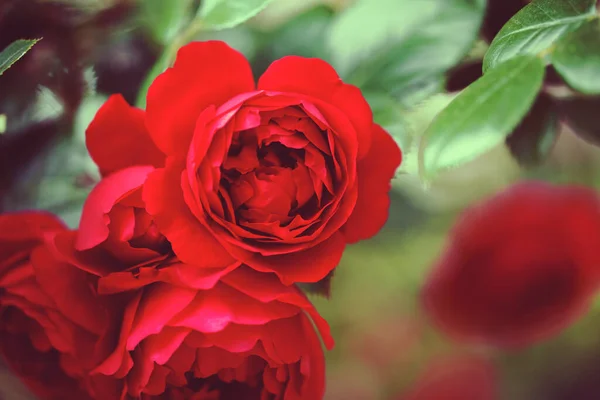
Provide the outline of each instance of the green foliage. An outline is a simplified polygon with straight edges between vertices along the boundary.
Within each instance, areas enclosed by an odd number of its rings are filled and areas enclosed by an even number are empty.
[[[262,10],[269,4],[271,0],[203,0],[198,15],[202,25],[208,29],[216,30],[230,28],[242,23],[255,15]]]
[[[484,8],[481,2],[474,3],[466,0],[382,0],[376,1],[362,0],[340,16],[332,28],[329,41],[333,62],[342,76],[346,75],[349,81],[364,89],[389,93],[408,106],[413,105],[430,95],[442,91],[444,73],[458,63],[470,49],[475,41],[482,17]],[[356,30],[357,25],[364,27]]]
[[[295,55],[307,57],[316,57],[326,59],[330,58],[326,46],[323,39],[333,19],[334,14],[328,7],[320,6],[309,10],[301,14],[284,24],[270,35],[273,39],[270,45],[271,49],[271,59],[277,59],[289,55]]]
[[[430,126],[423,137],[419,156],[422,175],[426,178],[432,178],[437,172],[471,160],[503,142],[528,111],[541,87],[544,75],[544,65],[541,59],[534,56],[524,55],[509,60],[491,70],[459,95],[439,114]]]
[[[586,94],[600,94],[600,22],[597,18],[586,23],[563,39],[557,44],[552,57],[552,62],[555,68],[570,86],[579,91]]]
[[[345,77],[361,62],[370,58],[374,51],[386,45],[392,44],[404,39],[424,21],[433,17],[438,6],[438,0],[359,0],[352,6],[337,16],[326,39],[333,63],[340,75]]]
[[[188,20],[193,10],[192,8],[193,2],[189,0],[170,1],[160,0],[144,0],[140,2],[140,18],[143,25],[150,33],[155,41],[160,44],[168,44],[183,27]]]
[[[102,96],[93,96],[85,99],[79,109],[74,122],[74,135],[61,139],[43,161],[43,168],[39,168],[36,175],[32,179],[37,183],[30,188],[29,200],[35,208],[50,210],[58,215],[71,227],[77,227],[84,202],[91,189],[91,185],[79,183],[81,179],[92,181],[99,179],[97,167],[88,154],[85,143],[85,130],[106,98]]]
[[[426,133],[421,144],[420,171],[428,179],[438,171],[470,161],[507,139],[506,143],[516,159],[524,166],[531,166],[545,159],[552,148],[558,133],[558,118],[553,98],[542,97],[532,106],[543,81],[545,66],[551,61],[557,70],[572,87],[585,94],[599,94],[600,90],[597,78],[600,67],[600,33],[594,0],[534,0],[509,20],[492,42],[484,57],[485,76],[470,86],[436,118]]]
[[[418,176],[419,170],[419,163],[418,156],[420,143],[420,139],[436,116],[443,109],[456,97],[456,94],[450,93],[438,93],[428,98],[411,109],[402,111],[404,125],[404,129],[400,132],[404,134],[403,138],[398,138],[399,132],[389,130],[400,145],[403,153],[403,160],[398,172],[406,175]],[[377,114],[373,115],[377,118]],[[383,126],[388,129],[385,125]]]
[[[586,21],[595,17],[596,0],[534,0],[514,16],[502,29],[494,39],[484,59],[484,72],[496,66],[504,61],[523,54],[539,54],[547,50],[557,41],[566,34],[576,29]]]
[[[8,46],[0,52],[0,76],[17,61],[27,53],[40,39],[33,39],[29,40],[25,39],[21,39],[15,41]]]

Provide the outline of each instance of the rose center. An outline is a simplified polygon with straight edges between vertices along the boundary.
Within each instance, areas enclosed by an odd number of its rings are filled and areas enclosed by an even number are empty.
[[[248,230],[274,237],[283,238],[293,230],[300,234],[309,226],[310,222],[323,206],[332,199],[335,187],[332,156],[326,133],[304,114],[298,114],[298,110],[293,109],[294,115],[261,115],[261,123],[258,127],[234,133],[227,155],[221,167],[221,177],[219,195],[225,211],[225,218],[242,226]]]

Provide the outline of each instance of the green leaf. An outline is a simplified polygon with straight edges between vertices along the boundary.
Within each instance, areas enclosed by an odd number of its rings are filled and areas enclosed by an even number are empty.
[[[585,24],[558,42],[553,53],[552,61],[553,65],[557,71],[565,80],[568,84],[576,90],[586,94],[600,94],[600,21],[596,19]]]
[[[216,30],[230,28],[242,23],[256,15],[266,7],[272,0],[203,0],[199,13],[199,17],[202,25],[206,28]]]
[[[421,172],[426,179],[431,177],[437,172],[470,161],[501,143],[513,130],[528,111],[542,85],[545,70],[543,61],[537,57],[526,55],[509,60],[493,69],[463,91],[440,113],[428,128],[422,140],[419,157]]]
[[[327,38],[327,46],[332,55],[332,62],[339,74],[344,77],[361,62],[370,59],[374,51],[386,45],[392,45],[406,38],[415,29],[424,22],[433,18],[441,0],[359,0],[335,18]]]
[[[188,0],[169,1],[161,0],[144,0],[140,2],[139,16],[142,24],[151,34],[156,42],[164,45],[172,41],[175,36],[189,19],[192,14],[192,1]]]
[[[491,43],[484,59],[484,71],[514,57],[525,54],[538,54],[548,49],[564,35],[576,29],[586,21],[595,17],[596,0],[535,0],[526,6],[508,21]]]
[[[40,39],[35,39],[29,40],[25,39],[21,39],[15,41],[5,48],[0,54],[0,76],[10,67],[17,61],[27,53]]]
[[[361,56],[360,62],[353,67],[347,78],[350,82],[364,89],[376,91],[386,91],[409,106],[443,89],[443,76],[446,71],[456,65],[470,49],[477,35],[483,14],[483,7],[466,0],[423,1],[411,0],[396,1],[394,6],[399,12],[390,12],[390,8],[383,8],[380,12],[393,15],[394,34],[372,39],[368,47]],[[358,19],[353,26],[348,25],[347,29],[357,30],[355,26],[363,26]],[[346,39],[347,45],[355,46],[355,41]],[[339,30],[347,36],[355,33]],[[382,7],[381,2],[374,1],[372,7],[377,4]],[[360,34],[368,30],[360,28]],[[406,23],[405,19],[411,19],[410,23]]]
[[[397,172],[401,174],[407,174],[417,176],[419,172],[419,164],[418,159],[420,139],[428,127],[437,115],[458,95],[454,93],[438,93],[408,110],[403,113],[405,134],[408,138],[398,143],[408,143],[405,147],[401,147],[403,154],[402,164]]]
[[[7,126],[7,118],[6,114],[0,114],[0,134],[2,134],[6,132]]]

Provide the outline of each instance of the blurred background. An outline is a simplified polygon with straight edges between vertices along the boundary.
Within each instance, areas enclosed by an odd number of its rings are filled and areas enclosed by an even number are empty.
[[[376,238],[348,248],[332,282],[332,299],[311,298],[331,325],[338,345],[328,355],[327,400],[407,400],[410,392],[424,380],[438,373],[432,366],[444,361],[443,371],[459,374],[448,377],[453,385],[490,385],[496,389],[500,400],[600,400],[600,303],[584,318],[555,339],[512,353],[454,345],[429,325],[419,308],[419,291],[428,271],[445,243],[447,232],[462,209],[521,179],[532,178],[600,187],[600,130],[599,99],[574,94],[550,68],[543,89],[527,117],[504,143],[469,163],[443,173],[425,184],[419,177],[417,165],[418,139],[435,116],[457,93],[481,76],[482,58],[491,40],[509,18],[529,2],[522,0],[273,0],[245,23],[207,27],[196,20],[200,0],[0,0],[0,49],[21,38],[44,38],[0,78],[0,117],[7,123],[0,130],[0,212],[42,207],[61,215],[72,227],[77,225],[82,202],[98,178],[96,168],[85,151],[84,130],[103,101],[112,93],[122,93],[129,103],[144,107],[146,89],[154,77],[168,66],[177,48],[192,40],[222,39],[249,57],[257,78],[272,61],[290,54],[323,58],[333,65],[343,79],[362,88],[374,111],[375,120],[391,133],[404,151],[404,161],[393,183],[389,223]],[[0,400],[32,399],[5,369],[0,369]],[[464,359],[484,364],[494,377],[488,381],[468,372],[461,373]],[[432,395],[418,399],[483,400]]]

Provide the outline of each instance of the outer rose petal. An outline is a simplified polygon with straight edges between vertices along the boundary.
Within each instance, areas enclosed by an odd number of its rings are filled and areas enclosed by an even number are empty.
[[[66,229],[65,225],[62,223],[58,217],[48,212],[42,211],[28,211],[24,212],[0,214],[0,264],[8,258],[10,254],[18,250],[15,246],[19,242],[25,242],[27,248],[31,248],[31,243],[27,243],[40,241],[44,236],[44,232],[58,231]]]
[[[84,205],[76,242],[76,249],[80,251],[93,248],[107,239],[109,235],[109,230],[108,225],[110,221],[107,215],[115,204],[122,196],[139,187],[143,184],[148,176],[155,168],[151,166],[135,166],[117,172],[101,180],[92,191],[89,195]]]
[[[157,269],[156,267],[141,267],[136,275],[129,271],[112,273],[100,279],[98,283],[98,292],[101,294],[109,294],[141,288],[156,282],[164,282],[183,287],[206,290],[212,288],[219,280],[222,276],[239,267],[241,263],[237,262],[226,268],[199,268],[193,265],[179,263],[171,265],[166,268]]]
[[[9,278],[4,276],[5,268],[10,268],[13,262],[24,256],[28,256],[34,247],[42,242],[46,234],[53,232],[57,232],[68,229],[66,227],[58,217],[50,213],[42,211],[26,211],[24,212],[0,214],[0,285],[2,285],[2,281]]]
[[[358,197],[356,205],[344,228],[344,232],[348,243],[352,243],[372,237],[381,229],[387,220],[390,202],[389,193],[391,186],[390,182],[402,160],[402,153],[395,141],[382,127],[374,123],[371,149],[365,158],[357,162]]]
[[[371,145],[371,129],[373,122],[372,110],[357,87],[344,83],[339,77],[333,67],[323,60],[315,58],[307,58],[296,56],[288,56],[272,63],[259,80],[257,89],[305,94],[325,101],[339,108],[348,118],[356,129],[359,146],[358,155],[359,160],[367,154]]]
[[[79,386],[79,382],[66,374],[60,366],[60,353],[54,350],[42,352],[35,348],[29,337],[23,333],[18,334],[3,334],[0,343],[0,351],[13,374],[18,376],[31,392],[38,398],[52,400],[92,400]],[[13,396],[17,393],[6,391],[6,395]],[[0,395],[5,394],[0,389]]]
[[[84,310],[92,290],[85,278],[85,273],[74,268],[64,268],[63,264],[58,265],[43,244],[57,234],[69,233],[56,217],[46,213],[36,212],[23,212],[0,216],[0,305],[0,351],[16,375],[38,396],[45,399],[89,399],[78,389],[80,383],[66,376],[81,377],[88,357],[78,358],[93,347],[95,335],[90,332],[103,330],[105,323],[97,308]],[[36,266],[41,266],[43,270],[37,270]]]
[[[274,394],[279,393],[286,399],[308,400],[323,398],[325,367],[321,344],[312,324],[305,313],[309,314],[323,336],[326,346],[331,348],[333,344],[328,325],[316,312],[313,306],[298,288],[284,285],[272,274],[263,274],[242,266],[229,273],[215,286],[206,290],[197,290],[175,286],[165,283],[156,283],[134,292],[129,300],[118,302],[120,308],[126,303],[122,318],[117,318],[119,332],[108,344],[108,357],[93,371],[120,379],[131,397],[142,394],[142,398],[170,398],[168,392],[181,386],[197,391],[196,383],[188,382],[188,372],[194,372],[197,379],[207,379],[206,384],[215,385],[222,398],[247,398],[242,395],[250,395],[248,388],[231,382],[228,373],[235,371],[235,380],[244,383],[251,383],[254,376],[264,381],[265,388]],[[257,358],[261,358],[269,364],[263,365]]]
[[[333,234],[330,238],[313,247],[297,252],[285,254],[269,256],[263,256],[259,254],[242,251],[237,252],[236,256],[252,268],[261,272],[274,272],[286,286],[299,282],[306,282],[310,283],[319,281],[328,275],[340,262],[346,244],[343,235],[339,232]],[[232,252],[236,251],[232,248]]]
[[[156,167],[164,166],[165,156],[153,143],[145,127],[144,111],[134,107],[129,106],[120,94],[115,94],[110,97],[98,111],[86,131],[86,144],[91,157],[98,166],[102,175],[107,175],[120,169],[136,165],[152,165]]]
[[[69,264],[59,261],[55,255],[46,247],[39,247],[31,254],[31,260],[35,273],[36,280],[42,290],[51,297],[60,311],[73,322],[93,333],[101,335],[106,326],[107,322],[105,310],[93,290],[89,274]],[[66,231],[60,235],[72,235],[72,232]]]
[[[182,262],[200,267],[213,268],[224,268],[236,262],[220,243],[215,238],[191,213],[184,201],[180,183],[180,171],[172,167],[158,169],[150,174],[143,188],[143,199],[146,204],[148,213],[153,216],[161,232],[171,243],[174,252]]]
[[[254,90],[255,85],[250,65],[243,55],[221,41],[192,42],[179,50],[174,66],[158,76],[149,89],[147,99],[147,126],[154,141],[159,148],[168,155],[178,155],[185,156],[189,147],[198,115],[209,105],[219,106],[236,95]]]

